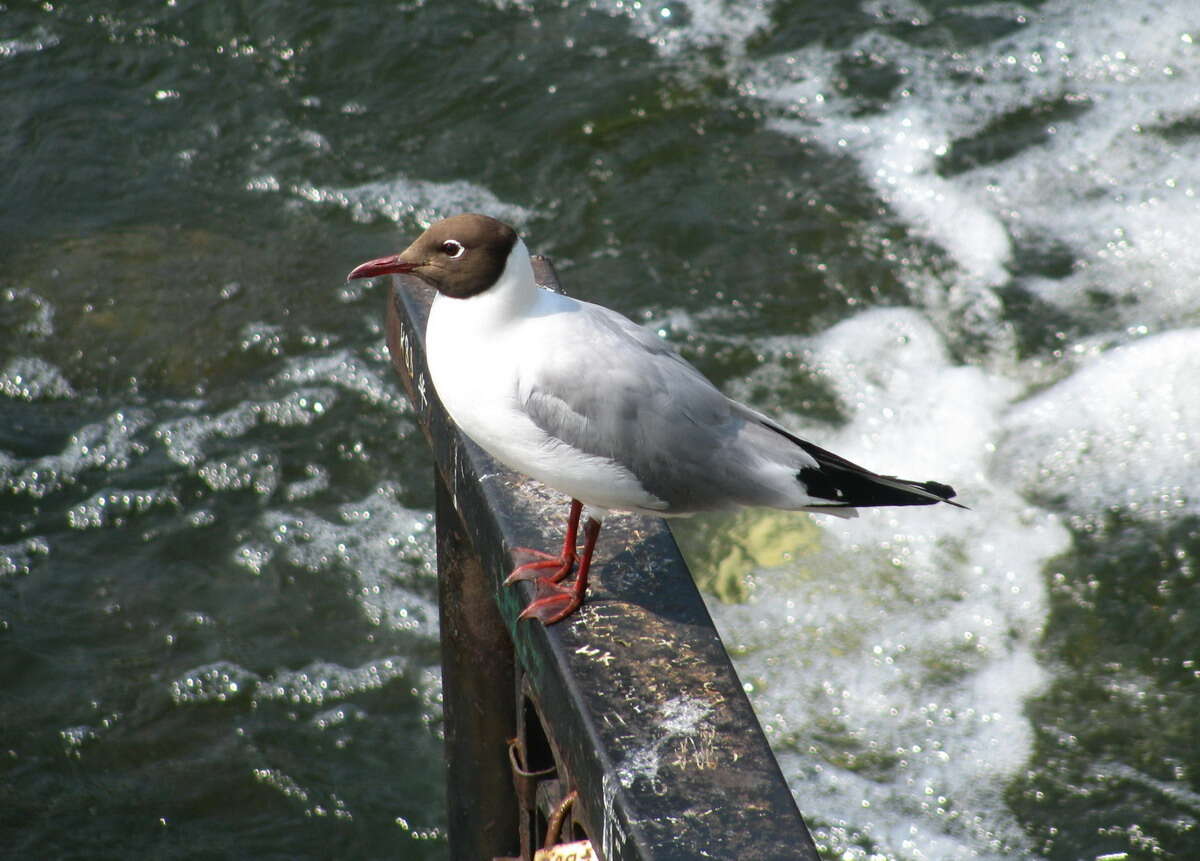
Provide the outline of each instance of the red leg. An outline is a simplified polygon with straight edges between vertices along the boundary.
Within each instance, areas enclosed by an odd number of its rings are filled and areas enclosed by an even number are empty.
[[[595,545],[601,526],[601,522],[590,517],[584,528],[585,543],[579,565],[579,570],[573,585],[564,587],[552,578],[540,578],[536,580],[537,596],[520,614],[519,619],[537,618],[546,626],[557,623],[573,613],[581,606],[587,588],[590,565]]]
[[[505,585],[510,585],[521,580],[536,580],[547,579],[538,576],[535,572],[550,568],[558,569],[547,578],[557,583],[566,578],[574,567],[576,560],[576,546],[578,525],[582,510],[582,502],[572,499],[567,526],[561,554],[557,556],[529,548],[514,548],[514,553],[529,554],[539,557],[538,561],[529,562],[519,566],[506,578]]]

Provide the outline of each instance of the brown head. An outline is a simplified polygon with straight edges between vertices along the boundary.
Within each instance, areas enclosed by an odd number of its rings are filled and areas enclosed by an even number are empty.
[[[432,225],[404,251],[398,254],[369,261],[358,266],[348,275],[347,280],[397,273],[411,273],[443,294],[453,298],[468,298],[489,289],[502,275],[510,253],[517,240],[517,234],[510,226],[488,216],[477,214],[464,214],[447,218]]]

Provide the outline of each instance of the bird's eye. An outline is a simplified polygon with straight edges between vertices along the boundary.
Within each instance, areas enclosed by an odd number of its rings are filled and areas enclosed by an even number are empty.
[[[440,247],[441,251],[447,255],[451,259],[456,259],[462,256],[465,251],[464,246],[456,240],[451,239],[444,242]]]

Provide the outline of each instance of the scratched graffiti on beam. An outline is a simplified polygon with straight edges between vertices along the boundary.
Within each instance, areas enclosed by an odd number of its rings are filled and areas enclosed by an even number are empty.
[[[616,809],[616,800],[618,789],[618,783],[611,774],[606,772],[602,778],[602,799],[603,805],[601,843],[601,853],[606,858],[616,857],[624,848],[627,838],[626,833],[618,817]]]

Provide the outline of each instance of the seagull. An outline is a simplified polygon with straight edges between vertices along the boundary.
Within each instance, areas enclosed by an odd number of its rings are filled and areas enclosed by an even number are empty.
[[[521,549],[536,559],[516,568],[505,581],[535,580],[536,597],[519,616],[552,625],[572,615],[583,603],[591,560],[604,515],[611,509],[667,517],[750,506],[857,516],[857,507],[947,504],[961,508],[950,485],[876,474],[797,436],[763,414],[726,396],[658,335],[610,309],[538,287],[526,245],[511,226],[482,214],[460,214],[434,223],[403,252],[365,262],[351,271],[347,280],[407,272],[436,290],[425,335],[429,373],[441,402],[461,431],[503,464],[572,498],[562,550],[558,555]],[[577,554],[578,529],[584,505],[588,508],[582,552]],[[563,583],[577,567],[573,583]]]

